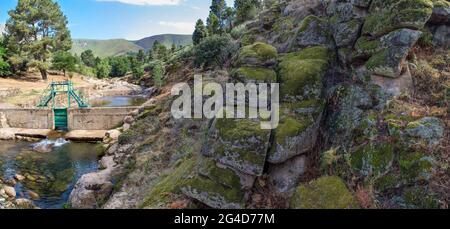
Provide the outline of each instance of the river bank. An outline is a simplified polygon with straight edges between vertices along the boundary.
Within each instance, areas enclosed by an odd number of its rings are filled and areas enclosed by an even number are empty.
[[[80,76],[74,76],[72,80],[76,89],[82,91],[87,102],[91,105],[92,109],[102,108],[111,109],[123,107],[132,108],[130,113],[122,122],[121,126],[111,130],[75,130],[65,133],[44,129],[0,128],[0,139],[9,139],[0,141],[0,209],[23,208],[66,208],[69,197],[75,187],[80,187],[80,180],[98,173],[104,174],[112,170],[110,165],[113,160],[103,157],[105,150],[117,141],[121,133],[129,129],[135,117],[143,111],[143,105],[151,94],[151,90],[143,90],[140,86],[134,85],[120,79],[102,80]],[[52,75],[47,82],[31,76],[14,79],[6,78],[0,78],[0,108],[34,108],[42,93],[50,81],[60,81],[67,80],[64,76]],[[101,175],[95,177],[103,179]],[[100,180],[94,179],[94,183]]]

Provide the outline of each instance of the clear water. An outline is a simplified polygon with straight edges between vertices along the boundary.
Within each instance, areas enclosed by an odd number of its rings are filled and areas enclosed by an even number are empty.
[[[140,96],[106,96],[108,97],[104,97],[90,101],[90,105],[94,107],[117,107],[134,106],[138,106],[143,104],[146,100],[146,99]]]
[[[36,206],[47,209],[54,209],[63,208],[77,180],[83,175],[97,170],[98,166],[97,161],[97,157],[94,145],[89,143],[79,143],[58,141],[45,140],[37,144],[54,144],[53,150],[48,153],[40,153],[33,150],[37,143],[6,141],[0,141],[0,177],[4,180],[12,179],[16,173],[28,177],[24,181],[18,182],[15,187],[17,194],[17,198],[30,198],[28,191],[32,191],[39,194],[40,198],[33,201]]]

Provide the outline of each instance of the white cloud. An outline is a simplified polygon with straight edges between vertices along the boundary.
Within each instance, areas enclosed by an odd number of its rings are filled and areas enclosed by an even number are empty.
[[[96,1],[105,2],[118,2],[126,4],[139,5],[178,5],[184,0],[98,0]]]
[[[194,32],[195,22],[182,22],[164,21],[160,21],[157,23],[161,26],[173,28],[178,33],[183,33],[188,34]]]

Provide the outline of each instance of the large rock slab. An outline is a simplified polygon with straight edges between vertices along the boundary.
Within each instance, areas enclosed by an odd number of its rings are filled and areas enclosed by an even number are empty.
[[[422,32],[416,30],[406,29],[400,29],[392,32],[386,35],[381,38],[382,47],[383,47],[381,51],[375,54],[366,62],[366,66],[368,70],[375,74],[388,77],[396,78],[400,76],[404,67],[404,63],[407,56],[411,49],[415,44],[420,37]]]
[[[261,129],[260,120],[256,119],[216,119],[213,123],[208,135],[208,139],[202,150],[203,155],[215,158],[216,161],[233,169],[246,174],[258,176],[262,175],[264,167],[266,156],[269,146],[269,142],[271,131]],[[230,110],[234,108],[226,108]]]
[[[400,28],[407,28],[419,30],[422,29],[431,16],[433,9],[433,3],[429,0],[373,0],[370,7],[369,14],[365,21],[362,31],[363,35],[369,35],[373,37],[380,37],[393,31]]]

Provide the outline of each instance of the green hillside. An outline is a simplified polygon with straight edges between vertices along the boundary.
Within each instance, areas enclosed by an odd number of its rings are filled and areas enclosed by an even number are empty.
[[[158,41],[163,44],[169,47],[173,44],[177,46],[183,45],[183,46],[192,44],[192,36],[190,35],[185,35],[165,34],[161,34],[163,35],[158,35],[149,37],[136,41],[133,42],[146,50],[148,50],[152,48],[155,41]]]
[[[73,39],[73,46],[71,52],[79,55],[84,51],[90,49],[93,51],[96,56],[104,57],[111,56],[115,56],[125,54],[129,52],[136,52],[142,48],[135,44],[124,39],[101,40],[79,39]]]
[[[154,43],[156,40],[165,45],[169,48],[173,43],[177,46],[182,45],[184,46],[192,43],[192,35],[183,35],[165,34],[163,35],[158,35],[145,38],[135,41],[130,41],[123,39],[102,40],[82,39],[73,39],[73,46],[71,52],[80,55],[84,51],[90,49],[93,51],[96,56],[104,57],[121,55],[125,54],[129,52],[136,52],[141,49],[148,50],[152,48]]]

